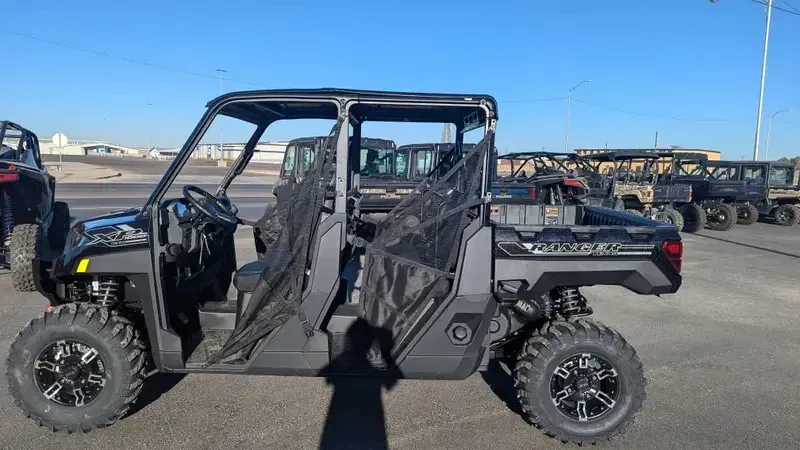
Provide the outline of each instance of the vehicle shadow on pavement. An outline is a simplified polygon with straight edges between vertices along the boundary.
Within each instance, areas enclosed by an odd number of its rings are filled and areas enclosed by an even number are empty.
[[[154,373],[145,379],[140,393],[135,403],[132,404],[126,416],[129,417],[135,414],[157,400],[163,395],[176,386],[187,375],[185,374]]]
[[[796,258],[800,259],[800,255],[791,253],[784,252],[760,246],[749,244],[744,243],[729,239],[722,238],[703,234],[696,233],[693,236],[714,240],[750,248],[785,256]]]
[[[380,355],[389,355],[392,347],[391,334],[388,330],[371,326],[364,319],[358,319],[346,332],[343,351],[322,371],[327,383],[334,386],[319,446],[320,449],[358,448],[381,449],[388,449],[388,444],[385,415],[382,400],[383,389],[392,390],[399,380],[399,372],[392,361],[382,358],[380,364],[376,366],[374,357],[369,357],[380,349]]]
[[[484,381],[490,388],[495,395],[502,400],[510,410],[521,417],[523,417],[523,412],[516,393],[512,376],[496,359],[492,359],[487,366],[487,370],[480,373]]]

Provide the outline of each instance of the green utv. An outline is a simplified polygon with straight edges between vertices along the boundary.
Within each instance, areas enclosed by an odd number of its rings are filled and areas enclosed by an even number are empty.
[[[38,261],[36,286],[51,304],[46,312],[23,329],[11,345],[6,378],[15,403],[33,420],[54,430],[87,431],[112,424],[125,415],[138,396],[150,367],[166,373],[263,374],[294,376],[340,376],[463,380],[498,359],[510,366],[524,418],[563,442],[587,444],[609,439],[626,429],[645,399],[643,367],[633,347],[618,332],[587,317],[593,312],[580,290],[582,286],[617,285],[643,295],[675,293],[681,285],[682,243],[676,227],[604,208],[577,206],[570,220],[555,225],[498,223],[490,220],[493,152],[498,113],[496,101],[488,95],[423,94],[329,89],[232,92],[214,100],[146,202],[139,208],[81,221],[71,228],[63,254],[52,262]],[[481,140],[437,181],[426,178],[375,227],[359,218],[360,138],[362,124],[368,121],[455,124],[459,147],[468,131],[481,134]],[[276,121],[308,118],[335,121],[325,145],[317,147],[313,164],[285,202],[279,202],[265,222],[272,233],[264,238],[265,258],[238,265],[233,235],[241,221],[225,192],[236,175],[243,172],[264,132]],[[256,129],[215,194],[187,184],[180,199],[165,197],[199,141],[218,114],[252,124]],[[360,282],[358,301],[347,296]],[[364,254],[364,266],[352,268]]]

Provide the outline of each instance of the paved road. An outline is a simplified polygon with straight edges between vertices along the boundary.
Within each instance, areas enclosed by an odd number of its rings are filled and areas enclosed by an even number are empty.
[[[90,155],[84,156],[64,155],[63,162],[78,162],[106,167],[122,173],[134,173],[142,175],[163,175],[172,160],[158,160],[139,158],[125,158],[113,156],[104,156]],[[226,172],[226,168],[217,167],[216,161],[211,161],[190,159],[182,172],[189,171],[194,175],[222,177]],[[275,170],[279,169],[279,165],[264,163],[251,163],[249,166]],[[59,155],[43,155],[44,160],[48,162],[55,162],[59,161]]]
[[[646,367],[648,398],[634,428],[607,448],[795,448],[800,437],[800,376],[800,311],[797,277],[800,266],[800,230],[759,224],[749,228],[738,227],[727,233],[704,232],[700,235],[685,235],[684,285],[678,294],[661,298],[638,296],[616,287],[585,289],[598,319],[618,329],[636,347]],[[403,381],[379,398],[359,384],[331,387],[321,379],[306,378],[191,375],[183,378],[159,377],[151,380],[139,411],[110,428],[83,435],[53,434],[24,419],[4,394],[0,402],[0,448],[119,449],[316,448],[323,433],[334,392],[347,397],[351,425],[333,431],[361,436],[374,427],[384,428],[379,413],[384,410],[389,448],[486,449],[565,448],[524,423],[506,404],[514,405],[507,376],[497,371],[486,377],[476,375],[464,381]],[[18,330],[43,309],[44,301],[35,294],[11,294],[9,276],[0,274],[0,292],[6,292],[0,304],[0,349],[5,352]],[[249,239],[237,240],[241,262],[253,257]],[[4,372],[5,359],[0,357],[0,371]]]
[[[65,201],[69,204],[71,214],[76,220],[80,220],[107,213],[116,210],[143,205],[153,190],[153,185],[141,183],[62,183],[57,186],[56,195],[58,200]],[[274,201],[272,193],[272,184],[233,184],[227,194],[240,210],[239,216],[246,219],[255,220],[261,217],[267,204]],[[182,186],[176,186],[167,193],[168,198],[183,196],[181,190]],[[218,184],[200,184],[199,187],[212,193],[216,190]]]

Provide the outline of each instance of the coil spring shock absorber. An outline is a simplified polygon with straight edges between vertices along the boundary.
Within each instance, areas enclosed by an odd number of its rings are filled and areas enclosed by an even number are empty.
[[[6,248],[9,246],[14,226],[14,221],[11,196],[5,191],[3,191],[2,202],[3,200],[1,216],[2,214],[2,232],[3,244]]]
[[[119,282],[113,278],[100,278],[100,279],[92,283],[92,296],[94,301],[101,306],[106,307],[113,307],[119,300]]]
[[[586,306],[586,298],[582,296],[577,288],[573,287],[564,287],[559,290],[558,294],[557,309],[559,313],[565,317],[571,317],[588,315],[592,313],[592,309]]]

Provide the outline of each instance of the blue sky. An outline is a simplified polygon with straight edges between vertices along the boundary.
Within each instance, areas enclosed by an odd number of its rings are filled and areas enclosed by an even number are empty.
[[[72,138],[104,139],[128,145],[146,145],[173,146],[180,145],[198,120],[206,102],[220,92],[214,69],[227,69],[224,91],[255,88],[232,80],[248,81],[267,87],[343,87],[373,89],[491,94],[501,102],[497,147],[509,150],[563,150],[566,100],[530,101],[565,96],[568,89],[587,77],[594,81],[574,91],[570,147],[618,147],[651,146],[657,130],[660,144],[719,149],[730,159],[752,154],[765,19],[764,7],[747,0],[598,1],[588,0],[478,2],[437,0],[393,2],[359,0],[225,1],[52,2],[32,0],[4,10],[0,33],[6,65],[0,73],[2,116],[26,125],[45,138],[60,130]],[[800,155],[800,17],[776,11],[773,18],[764,113],[794,107],[773,121],[770,157]],[[385,134],[401,142],[440,139],[440,127],[407,127],[371,127],[370,134]],[[268,138],[283,139],[328,131],[301,124],[275,128]],[[221,133],[226,140],[245,140],[241,128],[224,126]],[[646,115],[692,119],[721,119],[725,121],[670,120]],[[153,64],[138,64],[93,53],[102,53]],[[633,115],[602,108],[598,105],[640,113]],[[44,39],[91,52],[56,46]],[[156,66],[171,67],[200,75],[162,69]],[[800,0],[786,0],[799,9]],[[787,4],[777,0],[775,5],[790,9]]]

